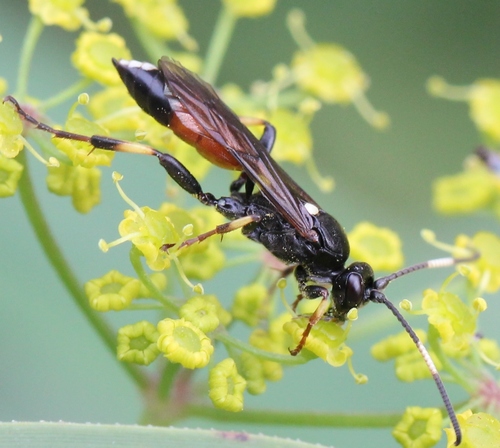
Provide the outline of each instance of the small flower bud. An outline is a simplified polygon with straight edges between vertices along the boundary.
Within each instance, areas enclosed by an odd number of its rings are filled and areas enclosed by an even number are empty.
[[[156,359],[159,353],[157,342],[159,334],[155,326],[151,323],[147,321],[142,321],[135,324],[125,326],[119,329],[117,339],[117,355],[119,360],[122,361],[145,365],[148,365]]]
[[[425,448],[434,446],[441,438],[442,432],[442,423],[443,419],[440,409],[431,408],[408,407],[399,423],[397,424],[392,433],[395,439],[404,447],[408,448],[413,447]]]
[[[215,407],[228,411],[235,412],[243,411],[243,396],[246,386],[246,382],[244,378],[238,374],[234,360],[228,357],[211,369],[209,376],[209,396]]]
[[[157,344],[160,351],[163,352],[166,358],[175,363],[179,363],[184,367],[189,369],[202,368],[207,365],[214,350],[213,346],[209,338],[198,328],[184,319],[175,320],[167,318],[159,322],[157,327],[160,334]]]

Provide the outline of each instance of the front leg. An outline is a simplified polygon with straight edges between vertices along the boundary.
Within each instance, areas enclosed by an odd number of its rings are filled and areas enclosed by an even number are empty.
[[[226,223],[217,226],[213,229],[209,231],[187,240],[182,243],[179,247],[179,249],[185,247],[190,246],[196,243],[201,242],[210,237],[217,234],[223,235],[225,234],[241,228],[249,224],[260,221],[261,217],[257,215],[248,215]]]
[[[298,266],[295,271],[295,275],[299,285],[300,293],[292,305],[294,311],[301,300],[306,299],[311,299],[322,298],[317,308],[309,318],[307,325],[297,346],[293,349],[289,349],[291,355],[296,356],[304,347],[311,330],[317,323],[328,311],[330,307],[330,303],[329,299],[330,293],[326,287],[319,285],[312,285],[307,283],[310,281],[310,276],[302,266]]]

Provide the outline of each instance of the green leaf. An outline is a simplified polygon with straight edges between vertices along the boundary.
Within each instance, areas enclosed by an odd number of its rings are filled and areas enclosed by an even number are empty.
[[[46,422],[14,422],[10,423],[0,423],[0,446],[14,448],[24,447],[77,448],[83,447],[88,448],[119,447],[148,448],[159,447],[163,448],[174,447],[213,447],[222,448],[229,447],[234,448],[235,444],[242,443],[245,448],[277,448],[322,448],[317,444],[311,444],[300,441],[267,436],[261,434],[257,435],[243,432],[180,428],[167,428],[147,426],[82,424],[58,422],[54,423]]]

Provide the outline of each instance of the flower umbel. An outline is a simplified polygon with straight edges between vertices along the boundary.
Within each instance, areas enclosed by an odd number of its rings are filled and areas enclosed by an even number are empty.
[[[316,213],[312,199],[264,158],[252,159],[260,144],[251,137],[248,152],[236,116],[225,115],[223,106],[205,101],[206,88],[181,70],[176,79],[176,69],[131,62],[128,67],[133,79],[122,83],[109,58],[131,58],[125,40],[111,30],[109,18],[92,24],[83,0],[28,0],[33,15],[25,39],[19,39],[19,63],[6,59],[6,67],[20,67],[12,92],[22,106],[11,96],[0,107],[0,196],[18,194],[45,253],[70,293],[108,347],[115,347],[114,321],[137,313],[162,316],[150,321],[133,318],[118,330],[117,357],[146,402],[145,423],[169,423],[196,414],[217,415],[202,396],[207,387],[199,387],[204,374],[193,370],[208,367],[210,395],[214,407],[233,412],[242,410],[244,391],[257,395],[266,391],[267,381],[281,380],[285,368],[321,358],[333,366],[347,365],[360,384],[367,378],[353,373],[352,352],[345,342],[358,308],[349,311],[345,325],[339,325],[327,300],[303,300],[295,311],[279,315],[276,288],[284,295],[284,281],[276,277],[293,271],[267,251],[263,256],[262,242],[285,260],[299,265],[296,277],[302,297],[319,290],[336,292],[342,280],[342,253],[335,260],[337,246],[348,247],[342,236]],[[304,15],[296,10],[289,15],[289,27],[298,51],[275,62],[269,75],[246,90],[237,87],[214,85],[214,90],[227,100],[266,149],[272,149],[273,132],[264,119],[278,130],[271,158],[304,166],[321,189],[332,185],[331,179],[322,177],[313,160],[312,119],[328,104],[353,104],[370,124],[381,129],[389,123],[386,115],[375,110],[365,97],[370,80],[353,53],[339,43],[316,43],[306,32]],[[119,227],[120,238],[111,243],[99,242],[103,251],[121,242],[131,242],[129,261],[137,279],[114,270],[85,284],[86,298],[78,281],[79,275],[68,266],[46,216],[29,171],[29,153],[18,154],[23,147],[49,167],[47,185],[52,193],[71,196],[76,210],[88,213],[100,200],[100,165],[109,165],[114,152],[133,163],[132,153],[145,154],[144,163],[156,166],[156,157],[168,173],[166,194],[169,201],[200,201],[198,207],[187,209],[181,204],[164,203],[159,208],[139,207],[116,185],[129,209]],[[432,350],[429,355],[443,373],[442,380],[453,382],[471,396],[467,406],[494,412],[500,408],[499,388],[496,376],[485,370],[500,365],[499,344],[477,333],[478,317],[488,306],[478,294],[500,289],[500,243],[493,234],[484,233],[458,243],[477,247],[482,258],[462,264],[452,278],[462,277],[470,297],[462,303],[457,295],[442,291],[426,291],[423,308],[414,314],[428,314],[430,323],[427,335],[417,331],[423,343],[426,338]],[[188,34],[189,24],[179,0],[113,0],[122,6],[136,36],[135,52],[152,63],[164,54],[198,73],[208,82],[224,78],[219,73],[233,30],[242,17],[260,17],[275,10],[276,0],[222,0],[215,28],[201,56],[193,51],[197,42]],[[491,163],[477,151],[476,165],[468,164],[464,175],[441,182],[436,195],[441,212],[484,209],[500,217],[500,162]],[[38,39],[48,24],[69,30],[84,29],[77,34],[72,60],[82,76],[70,83],[63,82],[56,93],[48,84],[42,98],[35,98],[32,79],[40,63],[51,64],[51,55],[39,59]],[[396,271],[402,263],[401,244],[396,234],[363,222],[349,235],[352,258],[366,260],[377,270]],[[463,90],[473,119],[489,147],[499,140],[499,80],[481,80]],[[379,343],[374,349],[378,359],[395,359],[397,377],[407,382],[430,377],[425,350],[423,359],[406,332]],[[412,408],[394,433],[405,446],[429,446],[439,439],[437,411]],[[199,192],[209,169],[224,177],[216,163],[228,154],[242,163],[243,174],[234,171],[229,194],[215,188]],[[497,443],[486,430],[498,431],[498,421],[477,413],[477,421],[463,414],[464,443]],[[410,267],[374,284],[366,281],[364,299],[383,302],[375,287],[424,266],[452,266],[453,260],[449,257]],[[282,408],[255,415],[260,422],[287,417],[293,425],[308,424],[311,420]],[[209,289],[221,287],[223,300],[236,296],[229,313],[214,295],[204,295],[202,286],[191,283],[191,279],[210,280],[224,268],[225,274],[206,284]],[[62,132],[51,113],[78,96],[79,104],[90,102],[88,109],[72,105]],[[309,203],[296,221],[287,193]],[[232,267],[244,264],[246,271],[237,286],[229,281]],[[455,246],[447,249],[457,261],[474,258]],[[199,241],[216,232],[243,226],[242,230]],[[154,102],[153,117],[144,112],[142,100]],[[235,220],[242,215],[248,217],[228,227],[217,227],[226,219]],[[140,80],[152,74],[160,84],[142,85]],[[193,143],[211,160],[204,160],[186,141]],[[213,358],[215,343],[228,353]],[[8,95],[5,79],[0,77],[0,94]],[[366,424],[371,416],[357,415],[359,427]],[[153,362],[161,352],[164,356],[153,369],[144,367]],[[346,299],[358,284],[347,281]],[[128,310],[119,316],[92,312]],[[283,188],[266,188],[267,182],[282,182]],[[248,262],[262,264],[258,272],[247,266]],[[151,175],[165,176],[164,172],[151,167]],[[308,333],[314,321],[308,340],[302,341],[306,327]],[[56,76],[63,67],[47,69]],[[384,319],[375,319],[374,325],[385,325]],[[270,166],[271,177],[262,176]],[[76,232],[80,241],[87,233]]]

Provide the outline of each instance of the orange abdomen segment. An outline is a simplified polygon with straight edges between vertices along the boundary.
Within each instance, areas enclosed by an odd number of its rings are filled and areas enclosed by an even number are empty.
[[[241,171],[242,169],[241,165],[227,149],[227,148],[208,135],[191,114],[174,110],[169,121],[169,127],[175,134],[185,142],[196,149],[202,156],[213,164],[217,166],[225,169]]]

